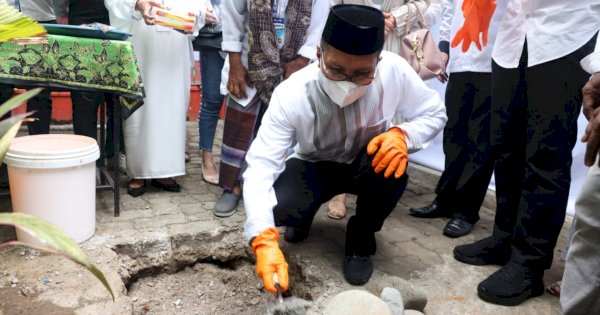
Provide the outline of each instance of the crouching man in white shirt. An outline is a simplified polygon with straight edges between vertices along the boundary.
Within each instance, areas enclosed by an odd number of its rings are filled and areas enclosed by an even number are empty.
[[[245,182],[244,199],[247,216],[245,227],[247,236],[257,257],[257,273],[262,279],[268,291],[276,292],[272,275],[277,274],[283,292],[288,288],[287,264],[278,245],[278,231],[273,226],[286,226],[285,239],[289,242],[299,242],[307,238],[315,213],[323,203],[340,193],[357,194],[356,214],[350,218],[347,226],[345,250],[344,275],[348,282],[355,285],[362,285],[370,279],[373,269],[370,257],[376,250],[375,232],[380,230],[385,220],[395,207],[406,186],[408,177],[405,173],[408,153],[424,148],[443,127],[447,119],[444,104],[436,92],[428,88],[404,59],[392,53],[382,52],[384,37],[384,18],[382,12],[371,7],[352,5],[338,5],[331,8],[323,33],[318,61],[295,73],[275,89],[257,136],[246,156],[248,167],[243,177]],[[391,123],[395,113],[400,113],[406,121],[398,126]],[[296,139],[295,153],[286,159],[286,152]]]

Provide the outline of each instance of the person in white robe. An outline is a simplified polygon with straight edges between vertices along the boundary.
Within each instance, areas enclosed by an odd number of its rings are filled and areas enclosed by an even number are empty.
[[[190,35],[155,24],[150,11],[152,4],[170,8],[177,12],[187,12],[197,14],[197,29],[203,25],[205,9],[204,1],[188,0],[165,0],[159,1],[137,0],[104,0],[110,15],[111,26],[133,34],[130,40],[134,47],[145,90],[144,105],[130,116],[124,123],[124,134],[127,151],[127,173],[132,178],[128,188],[128,193],[135,197],[145,193],[148,179],[153,186],[169,191],[180,192],[180,186],[172,177],[185,175],[185,153],[186,115],[190,94],[190,75],[193,64],[193,55]]]

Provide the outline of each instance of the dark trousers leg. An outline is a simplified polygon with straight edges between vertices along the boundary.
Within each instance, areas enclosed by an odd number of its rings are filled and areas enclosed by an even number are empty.
[[[351,183],[352,185],[349,192],[357,195],[356,214],[349,219],[347,227],[345,250],[346,256],[356,252],[362,255],[373,255],[376,251],[376,247],[375,232],[380,231],[385,220],[393,211],[405,190],[408,180],[408,174],[406,173],[398,179],[393,176],[386,178],[383,176],[383,172],[376,174],[371,166],[372,156],[368,158],[364,150],[352,164],[354,177]]]
[[[492,97],[491,136],[490,140],[495,154],[495,174],[497,205],[493,235],[498,241],[509,244],[512,240],[519,201],[521,194],[524,175],[524,165],[525,147],[527,139],[525,106],[526,108],[527,92],[525,86],[525,68],[527,64],[527,52],[525,48],[517,69],[505,69],[493,62],[492,67]]]
[[[111,93],[105,93],[104,98],[107,106],[106,135],[106,144],[105,146],[106,158],[112,158],[114,155],[114,139],[115,137],[113,133],[114,127],[114,115],[115,111],[114,106],[120,106],[119,100],[117,96]],[[124,138],[122,120],[120,120],[119,135],[119,148],[120,152],[125,153]]]
[[[579,65],[580,60],[593,51],[596,41],[595,37],[588,43],[571,54],[556,60],[526,69],[527,93],[528,97],[527,110],[527,142],[525,154],[525,163],[523,189],[516,221],[513,243],[513,259],[524,265],[546,269],[550,268],[557,239],[564,221],[571,180],[570,173],[572,161],[572,150],[577,140],[577,119],[580,113],[582,98],[581,89],[590,76]]]
[[[491,153],[490,136],[491,81],[491,73],[468,73],[465,93],[472,94],[472,104],[470,112],[461,113],[469,116],[467,136],[468,140],[465,145],[466,155],[465,162],[456,182],[456,186],[452,194],[453,206],[452,210],[454,218],[461,218],[471,223],[479,221],[479,211],[487,190],[493,171],[493,157]]]
[[[380,230],[384,221],[394,208],[401,196],[406,186],[408,176],[406,175],[398,179],[393,178],[385,179],[382,173],[376,175],[370,165],[370,160],[364,151],[357,156],[353,163],[345,164],[325,161],[321,162],[310,162],[293,158],[288,160],[284,171],[275,182],[274,187],[278,203],[274,210],[275,225],[279,226],[300,227],[306,229],[310,228],[315,215],[321,205],[336,195],[342,193],[352,193],[358,195],[356,215],[350,218],[347,228],[346,247],[346,254],[357,251],[365,255],[373,255],[376,250],[374,233]]]
[[[27,102],[27,112],[34,111],[30,118],[34,118],[38,120],[31,122],[27,123],[28,131],[30,135],[48,134],[50,130],[51,116],[52,110],[51,91],[48,89],[43,89],[39,94],[32,98]]]
[[[479,219],[478,212],[486,192],[482,187],[487,187],[491,177],[492,167],[489,156],[489,128],[491,75],[486,73],[462,72],[451,74],[449,80],[446,91],[446,104],[448,120],[444,130],[443,146],[445,155],[445,168],[436,187],[437,202],[452,211],[454,217],[460,217],[472,223]]]
[[[445,167],[436,187],[435,191],[437,195],[436,200],[445,206],[452,208],[452,196],[456,187],[457,182],[466,161],[467,153],[469,118],[469,114],[472,110],[473,102],[475,91],[472,90],[468,84],[468,76],[464,73],[452,73],[448,81],[445,97],[446,109],[448,120],[444,128],[443,135],[443,149],[445,157]]]
[[[82,135],[97,139],[97,118],[98,106],[103,102],[103,92],[74,91],[74,89],[71,93],[73,106],[73,125],[74,133],[78,135]]]

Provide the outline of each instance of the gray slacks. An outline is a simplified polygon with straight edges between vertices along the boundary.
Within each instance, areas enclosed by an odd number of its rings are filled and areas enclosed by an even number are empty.
[[[561,288],[560,302],[565,315],[586,314],[600,314],[600,169],[598,161],[590,168],[586,179],[575,205],[576,213],[575,229],[572,242],[568,252]]]

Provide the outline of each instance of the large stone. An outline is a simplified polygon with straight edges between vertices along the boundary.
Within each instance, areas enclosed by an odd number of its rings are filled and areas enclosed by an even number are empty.
[[[349,290],[338,294],[331,299],[323,311],[323,315],[392,315],[391,311],[384,301],[372,294],[368,292],[360,290]]]
[[[387,304],[391,311],[392,315],[404,315],[404,303],[400,292],[394,288],[387,287],[383,289],[383,290],[380,296],[381,299]]]
[[[384,288],[388,287],[397,289],[401,294],[404,304],[404,309],[409,309],[418,310],[422,312],[427,304],[427,296],[420,290],[416,288],[408,281],[398,277],[383,274],[384,275],[373,277],[367,285],[367,289],[377,295],[380,295]]]
[[[408,310],[408,309],[404,311],[404,315],[425,315],[421,312],[416,310]]]

